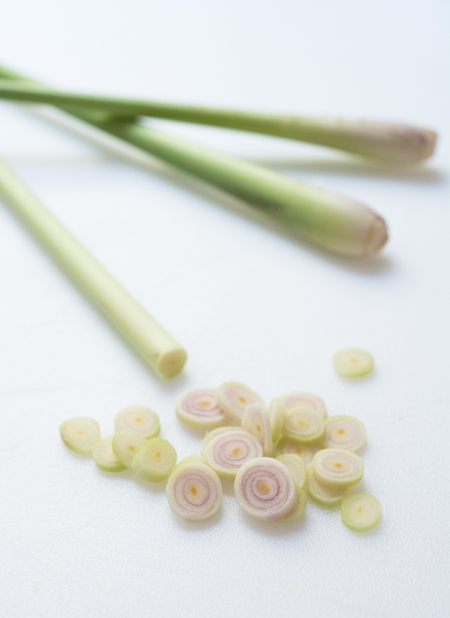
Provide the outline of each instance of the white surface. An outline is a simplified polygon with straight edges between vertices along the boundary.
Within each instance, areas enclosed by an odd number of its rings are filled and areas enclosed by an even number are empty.
[[[387,218],[391,239],[380,258],[364,263],[337,258],[306,247],[270,227],[261,217],[236,202],[142,156],[138,167],[117,150],[114,155],[69,134],[26,109],[0,103],[1,154],[57,216],[155,317],[186,346],[190,357],[184,374],[169,382],[159,382],[64,277],[2,203],[0,210],[0,376],[2,432],[0,466],[0,613],[1,617],[202,616],[447,617],[450,611],[449,584],[449,287],[448,116],[449,8],[446,2],[278,2],[269,8],[258,2],[163,2],[131,0],[124,5],[94,1],[71,3],[26,0],[3,7],[1,62],[59,87],[246,108],[403,120],[439,130],[438,154],[422,170],[394,171],[380,169],[315,148],[273,139],[174,125],[169,129],[220,149],[267,164],[295,177],[363,200]],[[172,407],[180,390],[229,380],[239,378],[267,398],[300,387],[323,396],[330,414],[354,414],[368,429],[364,488],[381,499],[384,517],[377,531],[361,537],[342,526],[339,511],[325,512],[310,502],[301,524],[262,525],[243,517],[228,486],[220,517],[200,527],[179,523],[168,509],[163,486],[154,489],[132,480],[127,473],[115,476],[99,472],[92,461],[72,454],[59,440],[58,425],[67,418],[84,414],[97,418],[105,435],[112,432],[114,412],[131,403],[148,404],[160,413],[164,437],[172,441],[181,457],[200,450],[200,435],[178,424]],[[357,345],[372,351],[377,367],[370,377],[349,383],[332,372],[331,357],[339,347]]]

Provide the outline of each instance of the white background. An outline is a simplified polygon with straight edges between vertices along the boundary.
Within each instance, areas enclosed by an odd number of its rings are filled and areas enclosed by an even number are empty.
[[[2,617],[202,616],[447,617],[450,611],[449,576],[449,263],[449,5],[442,0],[381,2],[279,1],[275,3],[131,0],[127,2],[17,0],[2,7],[0,62],[59,88],[266,111],[398,120],[437,129],[440,137],[435,157],[421,169],[404,170],[385,169],[320,148],[264,137],[159,122],[155,124],[198,142],[268,166],[292,177],[360,199],[387,219],[391,239],[380,257],[365,261],[339,258],[297,242],[236,200],[110,140],[88,142],[48,121],[36,108],[0,103],[0,153],[38,196],[111,273],[187,348],[190,359],[181,377],[163,383],[156,378],[60,272],[2,202],[0,206],[0,416],[0,613]],[[105,436],[112,432],[115,412],[133,402],[148,405],[160,413],[163,436],[173,442],[181,458],[200,449],[201,435],[180,425],[174,414],[174,399],[183,389],[203,385],[215,386],[232,378],[244,382],[268,399],[287,390],[305,389],[324,397],[330,414],[351,414],[363,420],[368,430],[363,488],[381,499],[384,519],[368,536],[352,533],[341,524],[339,510],[327,512],[309,502],[301,523],[282,525],[258,524],[243,515],[227,485],[221,515],[205,525],[183,524],[170,513],[162,486],[150,487],[123,473],[115,476],[100,472],[92,461],[66,450],[59,437],[58,424],[73,416],[95,416]],[[349,344],[369,349],[377,365],[371,377],[351,382],[337,377],[330,364],[334,351]]]

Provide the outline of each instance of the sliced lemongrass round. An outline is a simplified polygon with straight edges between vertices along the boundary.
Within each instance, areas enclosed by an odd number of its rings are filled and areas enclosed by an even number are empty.
[[[120,430],[114,436],[112,442],[112,448],[115,455],[120,462],[127,468],[131,468],[133,459],[136,454],[144,445],[147,441],[147,439],[131,430]]]
[[[256,437],[262,445],[264,455],[268,455],[273,451],[272,430],[268,413],[264,405],[260,403],[254,403],[247,406],[244,412],[242,422],[244,429]]]
[[[101,438],[98,422],[91,418],[82,417],[65,420],[60,426],[60,433],[62,439],[68,448],[80,454],[91,455],[95,449]]]
[[[118,413],[115,418],[115,427],[116,431],[127,430],[137,433],[148,439],[157,436],[160,430],[160,424],[158,415],[152,409],[142,406],[136,405],[125,408]]]
[[[283,523],[287,523],[295,520],[299,518],[303,513],[305,509],[306,503],[306,496],[305,492],[303,488],[296,484],[297,494],[297,502],[295,508],[287,515],[277,520],[279,522]]]
[[[341,505],[341,515],[343,523],[352,530],[358,532],[366,532],[374,528],[379,522],[381,515],[381,505],[378,499],[372,495],[365,493],[349,493],[343,499]]]
[[[333,358],[333,364],[336,371],[341,375],[347,377],[357,377],[365,375],[371,372],[373,368],[373,357],[365,350],[354,348],[347,348],[337,351]]]
[[[305,406],[319,413],[324,419],[327,417],[327,413],[324,401],[318,396],[309,392],[297,391],[291,391],[280,396],[279,398],[283,401],[285,411],[296,406],[301,405]]]
[[[112,435],[100,441],[93,452],[93,457],[97,466],[104,471],[111,472],[118,472],[124,470],[125,466],[118,460],[112,448],[113,435]]]
[[[236,431],[240,431],[244,433],[249,433],[245,429],[241,427],[231,426],[227,426],[223,427],[219,427],[206,433],[203,439],[202,444],[202,453],[203,449],[210,440],[216,436],[231,431],[235,432]]]
[[[277,456],[276,459],[282,463],[287,467],[291,474],[294,481],[300,488],[304,489],[307,481],[307,471],[306,466],[302,458],[294,453],[288,453]]]
[[[193,455],[188,456],[179,462],[177,463],[176,468],[177,468],[181,465],[183,465],[189,463],[200,463],[207,464],[206,459],[201,455],[197,455],[193,454]]]
[[[287,468],[280,462],[270,458],[258,457],[242,465],[237,474],[234,485],[236,499],[242,508],[249,514],[261,520],[267,521],[280,519],[291,513],[297,507],[298,492],[291,475]]]
[[[341,502],[348,488],[334,488],[325,486],[318,481],[316,476],[312,467],[308,472],[308,478],[307,487],[310,497],[318,504],[325,507],[331,507],[338,506]]]
[[[359,456],[352,452],[344,449],[334,448],[320,450],[315,456],[313,462],[313,467],[317,480],[324,485],[331,487],[338,487],[342,488],[354,485],[360,481],[363,475],[364,469],[364,465],[362,460]]]
[[[264,403],[261,397],[246,386],[236,382],[228,382],[221,385],[216,392],[216,397],[219,405],[234,422],[241,423],[245,408],[252,403]]]
[[[171,443],[164,439],[160,438],[152,438],[146,442],[144,446],[137,452],[132,461],[132,468],[135,473],[142,478],[150,482],[161,482],[168,478],[176,466],[177,455],[175,450]]]
[[[202,445],[202,454],[206,458],[208,465],[216,471],[219,475],[231,478],[235,477],[240,467],[251,459],[262,457],[263,452],[261,443],[251,434],[238,428],[233,431],[221,432]]]
[[[185,391],[177,397],[175,406],[177,416],[181,422],[196,429],[209,430],[223,425],[230,420],[218,404],[216,399],[215,390],[207,388],[199,388]]]
[[[222,499],[222,487],[218,475],[207,464],[192,461],[176,467],[169,478],[166,489],[166,495],[170,507],[175,514],[187,522],[197,523],[208,520],[214,516],[220,507]]]
[[[342,448],[356,453],[364,444],[366,436],[366,431],[364,425],[355,417],[341,415],[330,417],[326,420],[325,427],[325,432],[322,443],[325,448]]]
[[[283,436],[293,441],[305,443],[317,442],[323,437],[325,430],[325,423],[323,418],[316,411],[302,405],[291,408],[284,413]]]
[[[276,454],[277,456],[288,453],[296,454],[302,458],[306,466],[311,464],[316,453],[323,448],[317,444],[309,444],[294,442],[283,437],[278,443],[276,449]]]
[[[276,397],[271,400],[268,410],[271,423],[272,427],[272,439],[275,443],[281,436],[283,426],[285,409],[284,402],[281,397]]]

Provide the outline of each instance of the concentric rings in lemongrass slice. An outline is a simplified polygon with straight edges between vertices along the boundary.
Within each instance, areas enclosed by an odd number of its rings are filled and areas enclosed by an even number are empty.
[[[132,469],[139,477],[150,482],[161,482],[168,478],[174,469],[176,464],[177,456],[175,449],[170,442],[161,438],[152,438],[146,442],[144,446],[137,452],[132,461]]]
[[[202,445],[202,453],[210,467],[214,470],[221,476],[232,478],[235,477],[239,469],[242,465],[250,460],[258,457],[262,457],[263,453],[261,443],[251,434],[241,429],[237,428],[236,430],[219,433]]]
[[[225,427],[220,427],[212,430],[206,433],[203,439],[202,444],[202,453],[204,448],[209,441],[216,436],[230,431],[237,432],[241,431],[243,433],[248,433],[243,427],[229,426],[223,426]]]
[[[200,463],[207,464],[206,459],[201,455],[192,454],[183,459],[177,463],[176,468],[177,468],[181,465],[183,465],[189,463]]]
[[[285,410],[300,405],[305,406],[317,412],[325,419],[327,416],[326,408],[323,399],[316,395],[308,392],[298,391],[291,391],[280,396],[279,398],[283,401]]]
[[[323,418],[316,411],[302,405],[291,408],[284,413],[283,436],[293,441],[304,443],[318,442],[323,437],[325,430],[325,423]]]
[[[333,364],[336,372],[345,377],[357,377],[365,375],[371,372],[373,368],[373,358],[370,353],[364,350],[355,348],[347,348],[337,351],[333,358]]]
[[[317,479],[320,483],[329,487],[338,487],[342,488],[354,485],[360,481],[364,472],[364,465],[362,459],[354,453],[344,449],[330,448],[319,451],[315,456],[313,462],[313,468]]]
[[[225,413],[220,407],[217,401],[214,389],[206,388],[198,388],[185,391],[177,397],[175,406],[177,416],[181,422],[196,429],[206,430],[210,430],[223,425],[230,420]]]
[[[283,437],[278,443],[276,449],[276,454],[277,456],[288,453],[296,454],[302,458],[306,466],[311,464],[316,453],[322,449],[321,445],[313,443],[311,444],[294,442]]]
[[[219,477],[208,465],[198,462],[190,462],[176,467],[169,478],[166,489],[166,495],[170,507],[175,514],[187,522],[198,523],[208,520],[216,514],[220,507],[222,499],[222,487]]]
[[[115,427],[116,431],[127,430],[137,433],[148,439],[157,436],[160,430],[160,424],[158,415],[152,409],[138,405],[134,405],[119,411],[115,418]]]
[[[268,413],[264,405],[259,403],[248,404],[245,410],[242,421],[243,428],[258,439],[262,446],[264,455],[271,454],[273,449],[272,434],[272,430]]]
[[[91,418],[85,417],[79,417],[66,420],[60,426],[60,431],[61,437],[67,447],[80,454],[87,455],[92,454],[101,438],[98,422]]]
[[[112,472],[118,472],[124,470],[125,466],[118,460],[112,448],[113,434],[100,441],[93,452],[93,457],[97,466],[103,471]]]
[[[325,423],[325,433],[321,444],[326,448],[341,448],[355,452],[361,449],[365,441],[366,435],[366,431],[364,425],[355,417],[341,415],[328,418]]]
[[[136,454],[144,445],[148,441],[145,437],[130,430],[121,430],[115,434],[112,440],[112,449],[118,460],[127,468],[131,468],[133,459]]]
[[[377,498],[367,493],[349,493],[343,499],[341,505],[341,515],[343,523],[350,529],[357,532],[366,532],[372,529],[379,523],[381,516],[381,504]]]
[[[312,466],[308,474],[307,488],[310,496],[315,502],[324,507],[334,507],[339,505],[347,491],[347,487],[341,488],[328,487],[320,483],[317,479]]]
[[[296,454],[290,453],[280,455],[275,458],[285,465],[288,469],[291,474],[294,481],[300,488],[304,489],[307,481],[307,471],[306,466],[302,458]]]
[[[240,424],[246,407],[252,403],[264,403],[261,397],[246,386],[240,383],[234,382],[228,382],[221,385],[216,392],[216,397],[219,405],[233,421]]]
[[[283,400],[279,397],[274,397],[271,401],[268,408],[269,416],[271,422],[272,430],[272,439],[274,443],[281,437],[284,419],[285,408]]]
[[[296,484],[297,494],[297,502],[295,508],[287,515],[281,518],[276,520],[277,522],[284,523],[288,523],[293,521],[299,518],[303,513],[305,509],[306,505],[306,496],[305,492],[303,488]]]
[[[281,519],[291,513],[297,507],[298,491],[290,473],[282,463],[274,459],[264,457],[260,457],[244,463],[237,473],[234,485],[236,499],[240,505],[248,514],[261,520],[269,521]]]

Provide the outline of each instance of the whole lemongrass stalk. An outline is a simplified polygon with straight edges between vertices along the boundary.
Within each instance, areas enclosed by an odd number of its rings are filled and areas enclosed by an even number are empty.
[[[288,229],[335,252],[351,256],[360,256],[374,253],[384,245],[387,239],[387,229],[384,220],[367,207],[351,199],[303,184],[256,165],[206,149],[127,120],[99,120],[97,112],[81,112],[72,107],[57,105],[62,109],[83,120],[183,170],[240,198],[264,211],[268,215],[285,224]],[[0,67],[0,77],[21,79],[21,76]]]
[[[10,100],[44,103],[63,106],[73,106],[81,110],[99,110],[120,116],[147,116],[267,134],[326,146],[392,163],[416,163],[429,157],[433,152],[437,134],[430,130],[401,124],[326,118],[316,118],[256,113],[199,107],[139,100],[64,92],[57,91],[53,92],[34,84],[14,83],[0,79],[0,98]]]
[[[81,289],[160,377],[167,378],[172,377],[181,371],[186,361],[186,352],[92,257],[46,209],[22,183],[7,165],[0,159],[0,195],[20,217],[51,254]]]

